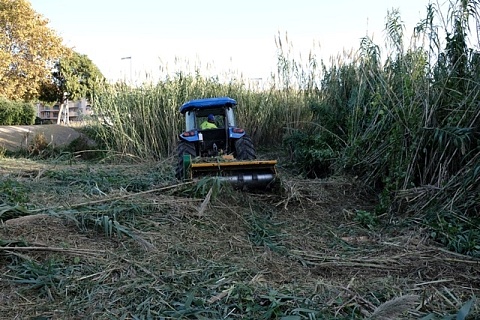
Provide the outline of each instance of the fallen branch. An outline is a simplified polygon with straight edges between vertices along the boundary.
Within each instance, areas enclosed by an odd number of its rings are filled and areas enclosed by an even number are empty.
[[[101,203],[123,199],[141,195],[171,189],[182,186],[191,184],[194,182],[191,181],[182,183],[179,184],[171,185],[159,188],[149,190],[140,192],[123,195],[109,198],[105,198],[97,200],[86,202],[81,203],[73,204],[69,206],[61,206],[57,207],[43,208],[32,210],[29,212],[39,212],[47,210],[58,209],[74,208],[84,206]]]

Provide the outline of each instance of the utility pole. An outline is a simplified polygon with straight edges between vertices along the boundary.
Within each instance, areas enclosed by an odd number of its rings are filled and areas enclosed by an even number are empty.
[[[129,60],[129,66],[130,78],[129,81],[131,86],[132,84],[132,57],[130,56],[126,57],[122,57],[121,60]],[[125,79],[124,80],[126,83]]]

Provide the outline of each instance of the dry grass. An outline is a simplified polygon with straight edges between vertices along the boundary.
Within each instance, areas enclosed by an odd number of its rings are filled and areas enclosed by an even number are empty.
[[[25,186],[29,199],[27,206],[32,214],[7,220],[0,227],[0,319],[22,319],[42,316],[49,319],[205,319],[274,319],[289,316],[293,319],[337,318],[412,319],[431,313],[442,315],[455,313],[467,300],[478,295],[480,284],[479,260],[447,251],[430,241],[422,228],[411,221],[398,221],[394,225],[380,218],[374,226],[366,229],[356,217],[356,212],[371,210],[368,196],[360,192],[355,182],[346,179],[314,180],[284,179],[281,193],[247,193],[225,189],[191,198],[192,185],[178,185],[170,179],[164,164],[108,165],[78,164],[54,166],[26,161],[13,165],[9,159],[1,167],[2,176]],[[479,316],[479,308],[475,305],[470,313]],[[136,179],[145,183],[132,188]],[[113,233],[104,228],[109,225],[113,226]]]

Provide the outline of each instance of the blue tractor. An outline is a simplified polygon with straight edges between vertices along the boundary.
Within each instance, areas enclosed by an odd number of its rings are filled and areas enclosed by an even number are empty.
[[[276,175],[276,160],[256,160],[257,156],[253,142],[243,129],[236,126],[234,113],[237,103],[234,99],[227,97],[216,97],[188,101],[180,107],[180,112],[185,118],[185,131],[179,135],[179,141],[177,147],[177,156],[176,177],[181,180],[188,180],[203,176],[216,176],[239,187],[261,186],[265,187],[271,184]]]

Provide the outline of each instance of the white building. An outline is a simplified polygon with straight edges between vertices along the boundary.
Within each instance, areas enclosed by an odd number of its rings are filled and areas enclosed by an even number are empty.
[[[64,122],[67,123],[71,121],[79,121],[83,120],[83,116],[89,115],[93,114],[92,113],[91,107],[86,98],[81,99],[76,101],[67,101],[67,108],[63,109],[60,103],[57,103],[52,106],[47,106],[40,103],[37,104],[37,117],[40,118],[43,123],[49,122],[54,123]],[[62,114],[59,112],[62,111]]]

